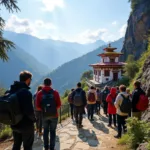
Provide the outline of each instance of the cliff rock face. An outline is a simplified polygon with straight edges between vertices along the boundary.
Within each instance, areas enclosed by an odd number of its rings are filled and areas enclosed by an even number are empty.
[[[145,62],[143,68],[142,73],[139,77],[138,80],[142,82],[143,88],[146,93],[147,96],[150,97],[150,55]],[[145,113],[143,115],[143,120],[150,121],[150,105],[149,108],[146,112],[145,110]]]
[[[150,31],[150,0],[141,0],[141,1],[138,6],[134,9],[130,16],[128,21],[128,25],[125,37],[124,45],[122,51],[124,54],[121,58],[122,61],[124,61],[126,60],[128,55],[131,54],[135,56],[135,59],[138,59],[145,50],[146,50],[148,42],[147,40],[148,34],[149,29]]]

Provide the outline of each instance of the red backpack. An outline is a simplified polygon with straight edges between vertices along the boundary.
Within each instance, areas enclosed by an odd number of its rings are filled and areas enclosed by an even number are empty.
[[[140,111],[144,111],[148,109],[149,102],[148,98],[145,94],[141,94],[138,102],[136,106],[136,108]]]
[[[88,95],[88,101],[91,102],[95,102],[96,100],[95,94],[90,92]]]

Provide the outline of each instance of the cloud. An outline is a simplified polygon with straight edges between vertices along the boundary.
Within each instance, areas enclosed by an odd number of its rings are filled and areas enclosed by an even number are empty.
[[[127,28],[127,24],[124,24],[120,29],[119,31],[120,35],[120,37],[124,37],[125,35],[126,30]]]
[[[94,31],[89,29],[79,34],[76,39],[79,41],[77,42],[84,43],[89,43],[93,42],[97,40],[100,40],[103,35],[107,32],[107,29],[103,28],[95,30]]]
[[[42,10],[44,11],[48,11],[51,12],[55,10],[57,8],[64,8],[65,4],[64,5],[64,0],[42,0],[42,2],[44,6],[43,8],[42,6]]]
[[[24,33],[28,34],[38,37],[40,37],[41,39],[42,35],[39,34],[40,30],[46,30],[44,29],[51,30],[55,30],[56,28],[57,27],[53,24],[49,22],[45,22],[41,20],[32,21],[28,19],[20,18],[16,17],[18,16],[12,15],[6,22],[5,30],[12,31],[18,33]],[[43,35],[43,37],[44,36],[46,35]]]
[[[111,25],[116,26],[118,24],[117,21],[115,21],[111,23],[113,24]]]

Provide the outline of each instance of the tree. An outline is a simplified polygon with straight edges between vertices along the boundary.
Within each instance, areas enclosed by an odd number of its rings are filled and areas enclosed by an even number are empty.
[[[126,62],[128,64],[126,64],[124,69],[125,71],[125,77],[126,75],[129,79],[133,79],[138,71],[139,71],[139,68],[137,63],[134,59],[134,56],[133,55],[129,55]]]
[[[81,80],[87,79],[91,79],[93,76],[93,71],[91,70],[84,72],[81,77]]]
[[[8,56],[7,53],[10,49],[11,51],[11,48],[15,48],[15,47],[14,43],[8,40],[3,37],[3,32],[5,24],[5,20],[0,16],[0,59],[4,60],[2,61],[6,61],[8,60]],[[1,0],[0,3],[0,9],[2,5],[3,6],[11,13],[13,13],[15,10],[16,12],[20,10],[17,5],[17,1],[15,0]]]

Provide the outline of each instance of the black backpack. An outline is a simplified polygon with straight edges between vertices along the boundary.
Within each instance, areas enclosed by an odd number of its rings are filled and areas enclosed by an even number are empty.
[[[55,102],[54,92],[55,91],[51,90],[48,92],[47,92],[43,90],[42,91],[43,95],[41,105],[42,103],[42,108],[43,116],[46,120],[47,117],[47,119],[53,117],[55,117],[57,113],[56,100]]]
[[[21,111],[20,106],[17,95],[17,91],[16,93],[10,94],[8,92],[8,94],[1,97],[0,98],[0,123],[2,123],[8,125],[15,125],[17,124],[22,120],[23,116],[22,112]]]
[[[132,104],[129,97],[130,96],[126,97],[122,94],[121,95],[123,99],[122,103],[120,107],[121,112],[124,113],[130,113],[132,106]]]
[[[75,94],[73,100],[73,104],[76,106],[83,106],[83,99],[82,94],[82,90],[80,91],[75,91]]]

